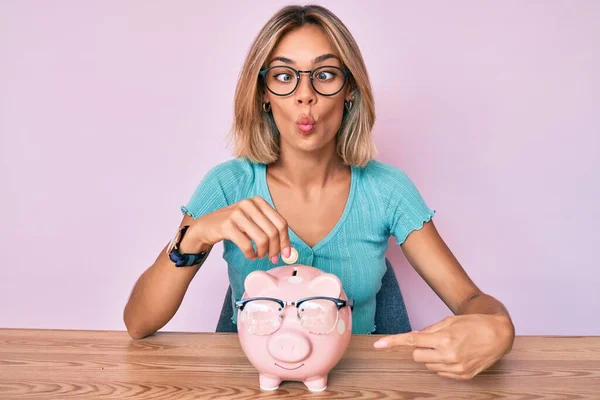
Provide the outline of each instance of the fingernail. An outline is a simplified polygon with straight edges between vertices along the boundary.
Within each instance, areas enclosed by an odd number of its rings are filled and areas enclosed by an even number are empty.
[[[384,348],[388,346],[388,343],[384,340],[380,340],[376,342],[375,341],[374,346],[376,348]]]
[[[272,256],[271,259],[272,263],[275,264],[278,262],[278,256]]]
[[[285,247],[282,252],[285,257],[288,258],[290,257],[291,252],[291,248],[289,247]]]
[[[254,257],[250,260],[253,261],[254,261],[258,258],[256,257]]]

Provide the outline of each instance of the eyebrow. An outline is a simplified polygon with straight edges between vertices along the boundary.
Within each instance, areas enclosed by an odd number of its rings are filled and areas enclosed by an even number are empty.
[[[325,61],[329,59],[336,59],[340,61],[339,57],[331,53],[328,53],[323,55],[319,56],[312,60],[312,63],[315,64]],[[280,56],[281,57],[276,57],[272,59],[269,62],[269,66],[272,62],[276,61],[280,61],[284,63],[289,64],[296,65],[295,61],[292,60],[288,58]]]

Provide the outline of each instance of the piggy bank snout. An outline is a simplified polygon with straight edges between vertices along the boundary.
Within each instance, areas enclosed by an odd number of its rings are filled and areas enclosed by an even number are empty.
[[[271,337],[268,342],[268,351],[274,358],[281,361],[290,363],[299,362],[307,358],[311,352],[311,343],[306,337],[298,333],[288,332],[290,333],[282,333]]]

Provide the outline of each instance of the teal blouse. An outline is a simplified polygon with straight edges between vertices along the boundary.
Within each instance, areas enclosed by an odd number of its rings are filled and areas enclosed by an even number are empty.
[[[376,295],[380,288],[383,275],[386,271],[385,256],[390,235],[394,236],[398,245],[402,244],[411,232],[420,228],[433,217],[435,210],[430,209],[411,180],[401,169],[372,159],[365,167],[352,166],[350,192],[342,216],[328,235],[312,247],[303,242],[293,230],[289,229],[291,244],[298,250],[299,256],[297,263],[312,266],[336,275],[341,281],[345,292],[354,302],[352,330],[353,334],[369,334],[375,330]],[[245,158],[236,158],[217,165],[204,176],[186,205],[181,207],[182,212],[196,218],[250,197],[261,196],[274,208],[266,178],[266,164],[254,163]],[[266,257],[252,261],[246,258],[233,242],[225,239],[223,257],[228,265],[228,275],[232,291],[233,324],[238,322],[235,301],[241,299],[244,292],[244,280],[249,273],[255,270],[267,270],[280,265],[286,265],[280,260],[276,266]]]

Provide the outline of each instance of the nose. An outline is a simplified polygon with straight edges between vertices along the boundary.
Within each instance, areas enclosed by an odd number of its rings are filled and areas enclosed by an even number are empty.
[[[307,358],[311,351],[311,345],[307,338],[300,333],[290,332],[276,334],[270,338],[267,345],[269,353],[277,360],[290,363],[299,362]]]
[[[316,101],[316,93],[313,88],[310,81],[308,74],[302,73],[301,76],[300,81],[297,88],[295,92],[296,97],[296,101],[298,105],[313,105]]]

